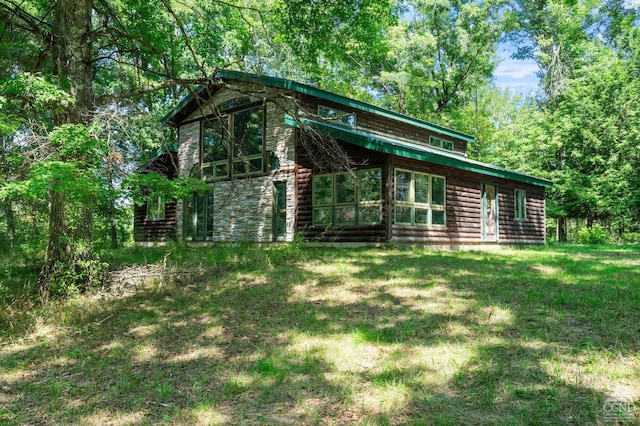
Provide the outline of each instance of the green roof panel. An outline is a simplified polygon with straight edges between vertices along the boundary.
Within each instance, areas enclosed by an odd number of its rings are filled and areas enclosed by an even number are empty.
[[[412,159],[423,161],[489,176],[507,179],[549,188],[554,184],[550,181],[531,175],[518,172],[473,160],[451,153],[427,146],[399,140],[318,120],[302,118],[297,121],[292,116],[285,116],[285,123],[294,127],[309,126],[319,132],[340,140],[354,144],[375,151]]]

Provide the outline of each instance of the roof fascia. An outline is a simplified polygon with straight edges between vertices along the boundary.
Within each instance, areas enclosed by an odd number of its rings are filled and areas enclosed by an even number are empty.
[[[339,126],[320,121],[303,118],[298,122],[290,116],[285,116],[285,124],[299,128],[303,125],[308,125],[316,130],[335,138],[375,151],[432,163],[493,177],[502,178],[549,188],[553,185],[551,181],[534,176],[499,167],[491,164],[484,163],[444,152],[437,149],[397,140],[357,130]]]
[[[312,96],[341,105],[425,129],[443,135],[460,139],[471,143],[475,140],[473,136],[425,121],[417,119],[363,102],[352,99],[305,84],[286,79],[276,77],[264,76],[231,70],[217,70],[216,76],[225,80],[234,80],[257,84],[294,91],[303,94]],[[195,98],[192,93],[181,100],[179,104],[162,119],[163,124],[170,123],[173,118]],[[205,89],[202,85],[194,89],[194,94],[198,95]]]

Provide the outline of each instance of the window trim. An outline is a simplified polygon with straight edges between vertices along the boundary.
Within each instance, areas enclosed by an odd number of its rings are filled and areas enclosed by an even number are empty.
[[[432,227],[446,227],[447,223],[446,206],[447,202],[446,191],[446,177],[439,175],[401,168],[394,168],[394,181],[393,200],[394,204],[393,213],[393,224],[398,225]],[[410,173],[409,191],[407,200],[398,200],[398,173]],[[416,175],[427,177],[427,202],[416,202]],[[443,179],[444,204],[433,204],[433,178]],[[398,222],[398,207],[410,209],[409,221]],[[427,210],[427,223],[416,222],[416,209]],[[444,216],[444,224],[433,224],[433,211],[443,212]]]
[[[429,139],[429,145],[443,150],[451,152],[455,151],[455,143],[452,141],[439,137],[434,136],[430,136]],[[445,143],[450,144],[448,143],[452,144],[450,149],[446,147],[445,148]]]
[[[526,190],[518,188],[514,189],[514,220],[525,221],[527,218],[527,201]],[[520,196],[522,199],[522,211],[518,208]]]
[[[361,169],[351,172],[329,173],[312,175],[312,226],[373,226],[382,224],[382,168],[378,167],[374,168]],[[364,174],[377,171],[380,177],[378,189],[378,200],[361,200],[362,194],[360,187],[360,176]],[[337,176],[348,175],[355,172],[355,178],[353,190],[353,202],[338,202],[337,180]],[[313,183],[316,179],[325,178],[330,176],[331,182],[331,203],[318,204],[316,200],[316,192]],[[378,220],[376,223],[361,223],[361,208],[379,207]],[[346,222],[338,223],[338,216],[337,211],[340,209],[348,209],[353,207],[354,219],[352,223]],[[316,211],[329,211],[330,223],[320,223],[316,221]]]

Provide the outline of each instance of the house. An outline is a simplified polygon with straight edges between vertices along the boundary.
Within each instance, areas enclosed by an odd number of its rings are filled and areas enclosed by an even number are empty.
[[[202,179],[210,184],[210,192],[167,204],[162,215],[156,199],[137,209],[135,224],[137,242],[147,242],[172,237],[188,241],[233,242],[238,241],[255,242],[292,241],[296,235],[311,242],[380,243],[391,242],[447,246],[545,244],[545,189],[553,185],[550,181],[466,158],[466,150],[473,137],[460,132],[289,80],[230,71],[219,71],[217,84],[201,88],[181,101],[165,118],[165,124],[176,127],[178,138],[177,162],[179,175]],[[155,225],[165,231],[152,232]]]

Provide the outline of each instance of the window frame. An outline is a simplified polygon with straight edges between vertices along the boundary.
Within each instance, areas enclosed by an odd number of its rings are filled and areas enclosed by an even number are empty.
[[[200,149],[199,162],[202,179],[208,182],[220,180],[254,176],[265,174],[266,158],[266,132],[267,114],[264,102],[249,102],[243,101],[231,108],[221,110],[220,114],[204,117],[200,121]],[[240,144],[236,137],[236,115],[253,110],[260,111],[261,141],[261,152],[244,155],[238,151]],[[220,123],[220,131],[226,152],[226,159],[204,162],[205,134],[206,123]],[[218,174],[219,167],[226,169],[226,174]],[[224,102],[221,106],[233,104],[233,100]],[[206,169],[210,169],[212,173],[205,173]],[[244,100],[247,98],[238,98]]]
[[[527,219],[527,201],[526,190],[518,188],[514,189],[514,219],[516,220],[523,221]]]
[[[329,173],[313,175],[312,180],[312,226],[373,226],[382,224],[382,168],[371,168],[367,169],[361,169],[351,172]],[[377,172],[379,177],[377,187],[378,200],[373,200],[368,197],[364,200],[365,193],[362,189],[361,181],[364,175]],[[344,200],[339,198],[338,187],[337,181],[341,176],[354,175],[353,185],[351,196],[349,200]],[[326,179],[330,178],[331,197],[325,198],[322,203],[318,202],[318,196],[315,182],[320,179]],[[378,206],[378,219],[376,222],[368,221],[362,223],[362,217],[372,217],[369,215],[365,216],[361,213],[367,208],[373,208]],[[329,213],[322,216],[322,218],[329,218],[320,222],[317,212],[322,212]],[[354,220],[339,220],[341,218],[351,216]],[[340,211],[348,214],[339,215]],[[367,192],[369,196],[373,193],[370,191]],[[349,215],[348,210],[352,211]]]
[[[431,146],[451,152],[455,151],[455,143],[452,141],[439,137],[434,136],[430,136],[429,138],[429,142],[430,146]],[[445,143],[447,144],[451,144],[451,148],[449,148],[445,147]]]
[[[166,219],[166,203],[161,195],[147,197],[146,221],[161,221]]]
[[[183,236],[186,241],[203,241],[212,240],[214,236],[215,226],[215,196],[213,188],[203,194],[193,193],[187,198],[183,200]]]
[[[447,227],[446,205],[447,201],[446,192],[446,177],[439,175],[401,168],[394,168],[394,188],[393,192],[394,210],[393,223],[397,225],[436,227]],[[399,193],[398,174],[409,174],[410,177],[407,196],[405,200],[397,198]],[[427,184],[426,191],[427,198],[426,202],[422,201],[416,201],[416,176],[426,179]],[[434,179],[442,179],[443,204],[433,204],[433,183]],[[434,223],[433,214],[434,211],[442,213],[443,223]],[[426,210],[426,221],[420,221],[416,213],[421,212]],[[398,220],[399,216],[403,218],[401,221]],[[406,211],[402,211],[402,209],[408,210],[408,216]]]

